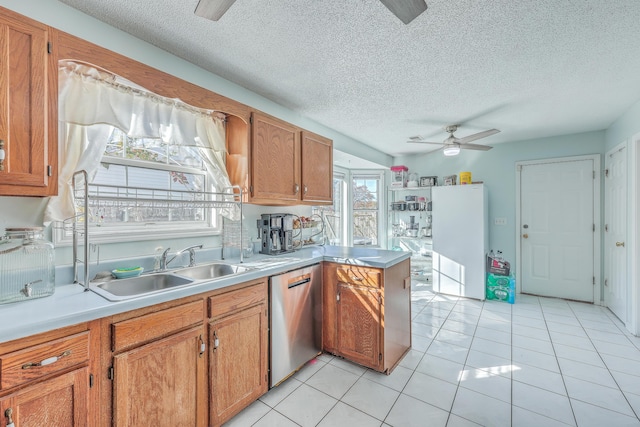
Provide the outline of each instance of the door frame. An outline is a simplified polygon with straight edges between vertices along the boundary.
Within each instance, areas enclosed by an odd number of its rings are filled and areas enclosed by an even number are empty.
[[[515,229],[516,265],[516,292],[520,295],[522,286],[521,279],[522,253],[520,236],[521,224],[521,170],[523,166],[553,163],[562,163],[572,161],[577,161],[592,160],[595,174],[594,178],[593,197],[593,208],[595,229],[594,234],[594,241],[592,259],[595,281],[593,292],[594,305],[603,305],[602,284],[602,224],[601,211],[602,207],[601,194],[602,177],[601,164],[601,154],[590,155],[550,158],[526,161],[518,161],[515,165],[516,178],[515,213]],[[638,302],[640,306],[640,295],[638,295]]]
[[[633,260],[637,260],[640,255],[640,218],[637,217],[640,213],[640,185],[636,182],[640,177],[640,132],[630,138],[628,146],[629,156],[627,165],[628,181],[628,186],[627,190],[628,196],[627,240],[627,268],[629,288],[629,297],[631,302],[627,316],[627,321],[626,328],[633,334],[637,336],[640,334],[640,269]]]

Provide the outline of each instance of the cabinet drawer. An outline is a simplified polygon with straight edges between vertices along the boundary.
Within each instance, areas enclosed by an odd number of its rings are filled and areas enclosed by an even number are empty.
[[[203,322],[204,320],[204,309],[202,300],[194,302],[152,313],[135,318],[115,323],[112,326],[112,348],[115,352],[154,340]]]
[[[4,390],[71,367],[79,364],[86,363],[89,359],[89,331],[46,342],[26,349],[5,354],[0,356],[0,388]]]
[[[382,284],[381,274],[381,270],[372,268],[352,266],[350,265],[342,265],[337,267],[337,278],[338,282],[356,286],[366,286],[379,288]]]
[[[209,302],[210,311],[209,316],[215,318],[223,316],[244,308],[257,304],[265,300],[267,295],[267,286],[266,281],[258,284],[241,289],[210,297]]]

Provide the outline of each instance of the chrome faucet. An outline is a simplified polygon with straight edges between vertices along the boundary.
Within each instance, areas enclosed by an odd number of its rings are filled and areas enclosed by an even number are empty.
[[[160,270],[162,271],[166,270],[169,263],[186,251],[190,252],[189,253],[189,267],[195,266],[195,249],[202,249],[203,244],[196,245],[190,246],[179,251],[174,254],[174,256],[167,260],[168,254],[170,248],[167,248],[162,254],[160,260]]]

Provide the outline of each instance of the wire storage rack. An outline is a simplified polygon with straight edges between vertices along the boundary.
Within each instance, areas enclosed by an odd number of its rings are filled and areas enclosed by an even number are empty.
[[[74,283],[84,284],[85,290],[89,290],[89,244],[90,224],[100,222],[101,212],[110,211],[127,212],[127,209],[134,209],[144,216],[145,212],[155,212],[209,208],[216,208],[225,210],[230,213],[235,212],[239,218],[240,226],[240,241],[243,242],[243,211],[242,202],[243,196],[241,187],[235,186],[228,187],[219,192],[196,192],[184,190],[172,190],[98,184],[89,183],[87,172],[83,170],[75,173],[72,181],[74,202],[76,207],[76,215],[70,219],[72,232]],[[84,265],[84,277],[81,283],[78,276],[79,264]],[[244,262],[242,250],[240,251],[240,262]],[[80,239],[83,245],[81,254],[79,250]]]
[[[308,246],[320,246],[325,244],[325,224],[323,218],[318,214],[312,214],[311,216],[307,217],[295,215],[293,226],[294,231],[293,236],[293,244],[295,250]]]

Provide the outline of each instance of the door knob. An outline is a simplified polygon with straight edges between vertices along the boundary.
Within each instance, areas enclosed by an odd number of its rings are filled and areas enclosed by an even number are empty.
[[[625,243],[623,242],[616,242],[616,247],[624,247],[625,245]]]
[[[526,239],[529,237],[528,234],[526,234],[526,233],[521,236]]]

